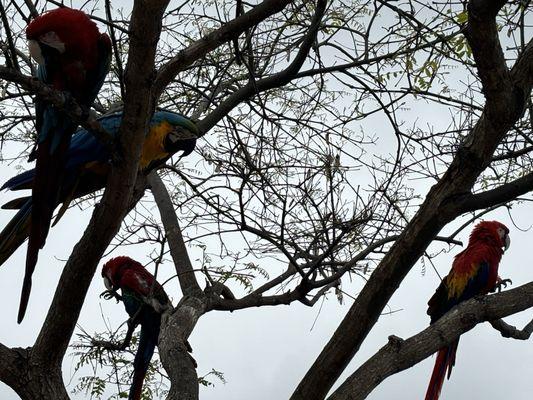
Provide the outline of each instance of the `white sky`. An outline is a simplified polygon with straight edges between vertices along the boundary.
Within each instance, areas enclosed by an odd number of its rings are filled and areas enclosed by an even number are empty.
[[[215,399],[280,399],[287,398],[329,338],[348,309],[351,300],[341,306],[332,295],[324,302],[314,329],[310,331],[320,307],[320,302],[312,309],[298,304],[233,312],[212,312],[202,317],[190,339],[199,367],[198,371],[201,376],[214,368],[224,373],[228,384],[216,383],[214,388],[202,388],[201,398],[206,400]],[[450,381],[444,384],[443,399],[472,398],[466,393],[475,393],[477,398],[492,400],[507,398],[516,400],[529,399],[533,386],[533,348],[529,342],[504,339],[487,324],[482,324],[461,338],[456,366]],[[32,344],[45,316],[63,264],[51,261],[55,255],[62,259],[67,257],[89,218],[90,210],[82,213],[71,210],[62,222],[52,230],[37,268],[28,312],[23,323],[19,326],[16,321],[25,250],[25,245],[0,269],[0,291],[3,295],[4,311],[3,323],[0,329],[0,338],[5,345],[26,347]],[[435,274],[429,267],[424,277],[419,262],[410,273],[390,303],[391,309],[401,311],[382,317],[354,360],[346,370],[345,377],[384,344],[391,333],[405,338],[427,327],[426,304],[438,284]],[[500,276],[511,278],[516,286],[533,280],[533,270],[527,261],[532,232],[520,232],[514,228],[505,212],[499,211],[487,216],[507,223],[511,230],[512,246],[502,260]],[[432,358],[387,380],[370,395],[369,399],[402,399],[423,398],[434,360]],[[79,322],[87,330],[101,331],[103,327],[100,315],[100,304],[115,327],[126,318],[122,305],[100,300],[97,295],[104,289],[101,279],[97,276],[93,282]],[[513,216],[520,228],[529,228],[528,204],[514,207]],[[435,258],[435,262],[440,274],[446,274],[458,249]],[[521,327],[532,317],[530,310],[507,320]],[[6,386],[0,383],[0,399],[11,400],[18,397]],[[64,363],[65,382],[71,381],[72,359],[67,357]],[[343,284],[343,289],[352,295],[357,293],[360,282],[350,285]],[[9,211],[1,211],[0,222],[2,226],[7,222]],[[125,250],[121,253],[142,259],[142,255]],[[468,233],[466,230],[459,238],[466,242]],[[0,171],[3,179],[6,168]],[[72,398],[83,399],[83,394]],[[178,296],[173,294],[175,304]]]
[[[215,388],[201,388],[201,399],[206,400],[267,400],[288,398],[352,304],[348,296],[340,306],[332,294],[323,304],[317,303],[313,309],[298,304],[229,312],[211,312],[201,318],[190,339],[200,376],[214,368],[224,373],[227,384],[215,382]],[[533,388],[533,348],[529,342],[505,339],[487,324],[482,324],[461,338],[455,367],[450,381],[445,382],[442,399],[459,399],[482,398],[486,400],[512,399],[517,400],[531,399]],[[25,347],[32,345],[46,314],[64,262],[56,259],[65,260],[88,222],[92,209],[83,211],[70,210],[59,224],[51,230],[46,246],[40,254],[27,315],[21,325],[15,324],[24,266],[25,245],[0,268],[0,291],[3,304],[3,321],[0,327],[0,340],[4,345]],[[426,304],[439,282],[431,267],[422,275],[420,261],[412,270],[389,304],[392,310],[403,310],[390,315],[383,315],[355,358],[346,370],[339,383],[386,342],[388,336],[392,334],[405,338],[428,326]],[[486,219],[498,219],[511,229],[512,245],[500,264],[500,276],[513,279],[514,287],[533,280],[533,271],[528,254],[533,236],[533,231],[522,232],[514,227],[506,211],[500,210],[487,215]],[[373,400],[388,399],[405,400],[424,397],[435,358],[431,358],[387,380],[368,397]],[[100,307],[115,326],[127,319],[122,305],[103,301],[98,296],[104,288],[98,273],[91,286],[79,323],[90,332],[103,330]],[[531,205],[525,204],[513,207],[513,219],[523,230],[531,226]],[[461,250],[457,247],[448,253],[439,255],[434,261],[441,275],[446,274],[456,253]],[[531,309],[506,321],[521,328],[533,317]],[[9,388],[0,382],[0,400],[13,400],[19,397]],[[0,176],[1,183],[16,173],[14,166],[1,165]],[[355,296],[361,286],[360,280],[350,285],[346,280],[342,289]],[[72,358],[66,357],[64,363],[65,383],[71,380]],[[0,227],[4,226],[14,213],[10,211],[0,210]],[[125,249],[121,253],[143,260],[140,250]],[[460,239],[466,243],[470,228],[461,233]],[[0,192],[0,203],[13,197]],[[176,289],[171,295],[176,305],[179,295]],[[446,227],[444,234],[452,232],[452,227]],[[76,395],[74,399],[85,399],[84,395]],[[312,332],[311,327],[318,314],[318,318]],[[178,286],[175,281],[169,290]]]

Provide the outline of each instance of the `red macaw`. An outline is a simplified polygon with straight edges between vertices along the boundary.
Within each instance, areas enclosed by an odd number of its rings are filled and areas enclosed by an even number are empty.
[[[114,297],[123,301],[126,310],[130,317],[128,321],[128,331],[122,349],[126,348],[137,325],[141,324],[141,330],[138,348],[134,360],[134,372],[128,400],[140,400],[143,382],[152,356],[158,341],[162,313],[172,306],[163,288],[147,270],[138,262],[126,256],[121,256],[112,259],[105,263],[102,270],[102,275],[107,290],[102,295],[107,299]],[[117,289],[121,289],[121,296],[116,293]]]
[[[477,295],[482,295],[494,290],[501,285],[506,285],[508,280],[502,280],[498,275],[499,263],[504,252],[510,246],[509,229],[498,221],[482,221],[476,225],[471,234],[467,248],[461,252],[455,257],[450,273],[444,278],[434,294],[429,301],[427,314],[431,316],[431,323],[435,322],[456,305]],[[446,373],[450,376],[455,360],[459,338],[448,346],[439,350],[426,395],[425,400],[438,400]]]
[[[96,25],[84,12],[64,7],[47,12],[33,19],[26,29],[30,53],[39,65],[37,75],[38,79],[58,90],[66,92],[87,112],[95,99],[103,83],[110,66],[111,56],[111,42],[107,34],[100,34]],[[48,233],[53,212],[58,200],[60,186],[72,133],[76,131],[77,125],[63,112],[37,98],[36,107],[37,148],[32,153],[30,160],[36,159],[36,173],[32,193],[33,200],[32,219],[26,261],[26,271],[18,320],[23,319],[31,288],[31,276],[36,264],[39,250],[43,247]]]

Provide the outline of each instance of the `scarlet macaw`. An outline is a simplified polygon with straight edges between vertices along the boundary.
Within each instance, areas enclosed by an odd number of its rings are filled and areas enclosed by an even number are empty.
[[[469,243],[466,249],[461,252],[455,257],[450,273],[444,278],[434,294],[429,301],[427,313],[431,318],[431,324],[435,322],[456,305],[477,295],[482,295],[494,290],[503,283],[505,285],[507,280],[501,280],[498,275],[498,266],[504,251],[503,247],[506,251],[510,244],[509,229],[498,221],[482,221],[476,225],[470,236]],[[454,364],[459,338],[448,346],[439,350],[426,395],[425,400],[438,400],[446,372],[449,378]]]
[[[58,182],[58,194],[52,212],[58,204],[63,203],[54,224],[59,220],[72,200],[93,192],[104,187],[111,167],[111,155],[106,147],[88,131],[80,129],[73,137],[66,155],[66,161],[63,174]],[[149,132],[144,143],[140,161],[140,171],[146,174],[169,159],[175,152],[182,151],[182,157],[191,153],[194,149],[198,132],[194,123],[179,114],[165,111],[157,111],[152,118]],[[6,203],[2,208],[19,210],[0,234],[0,265],[4,263],[29,235],[31,222],[33,218],[32,209],[35,203],[33,196],[19,198]],[[34,188],[36,170],[32,169],[10,179],[0,189],[19,190]],[[122,117],[121,112],[99,118],[100,125],[115,137],[118,133]],[[18,320],[19,324],[23,318],[27,304],[31,287],[32,269],[26,271],[19,310]]]
[[[26,32],[31,56],[39,63],[37,74],[39,80],[71,96],[87,113],[97,95],[109,70],[111,58],[111,42],[107,34],[100,34],[96,25],[84,12],[65,7],[47,12],[33,19],[27,27]],[[36,111],[37,147],[30,157],[30,161],[36,158],[36,163],[32,191],[33,203],[31,225],[26,260],[26,271],[22,297],[27,299],[31,288],[31,276],[37,261],[39,249],[43,247],[49,230],[54,209],[57,204],[62,179],[72,134],[76,131],[77,125],[63,112],[37,98],[35,107]]]
[[[125,341],[121,348],[127,348],[133,332],[137,325],[141,325],[141,330],[139,344],[134,360],[134,372],[128,400],[140,400],[143,382],[151,359],[158,341],[162,313],[172,307],[170,302],[163,288],[147,270],[138,262],[126,256],[120,256],[110,260],[103,266],[102,275],[107,291],[102,294],[108,299],[114,297],[122,301],[129,316],[128,325],[128,330]],[[121,288],[121,295],[115,293]]]

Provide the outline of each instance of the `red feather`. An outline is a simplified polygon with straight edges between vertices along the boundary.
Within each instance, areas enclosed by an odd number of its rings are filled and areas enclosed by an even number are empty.
[[[481,221],[472,231],[467,248],[455,257],[450,273],[445,277],[428,303],[428,313],[431,317],[431,323],[435,322],[456,305],[477,295],[487,293],[495,287],[498,279],[498,268],[503,252],[502,247],[506,247],[508,243],[506,239],[509,231],[506,226],[496,221]],[[455,363],[455,357],[459,339],[439,350],[426,395],[425,400],[438,400],[446,373],[450,376],[452,368]]]
[[[458,344],[458,340],[449,346],[439,350],[428,388],[426,393],[425,400],[438,400],[444,381],[447,371],[449,379],[452,368],[455,362],[455,356]]]
[[[43,41],[47,34],[54,32],[65,47],[64,53],[58,56],[56,68],[50,68],[48,79],[56,89],[69,91],[79,103],[92,88],[87,86],[89,74],[98,67],[99,60],[99,47],[105,48],[107,52],[111,53],[111,42],[107,34],[100,34],[96,24],[82,11],[65,7],[49,11],[35,18],[26,28],[27,40]]]
[[[27,39],[39,41],[41,37],[49,32],[54,32],[65,45],[65,51],[64,56],[66,61],[74,61],[81,62],[86,69],[91,69],[95,67],[98,59],[97,54],[98,52],[97,45],[100,34],[96,24],[82,11],[65,7],[49,11],[37,17],[30,23],[26,29]]]
[[[118,285],[122,288],[128,288],[139,294],[143,296],[148,296],[151,288],[154,282],[154,277],[144,269],[136,269],[129,269],[125,271],[120,278]]]
[[[113,286],[117,288],[125,288],[133,291],[141,296],[147,297],[152,293],[154,298],[158,300],[162,306],[169,302],[168,298],[162,286],[155,280],[154,276],[150,273],[138,262],[126,256],[119,256],[108,261],[103,267],[102,272],[102,276],[108,278]]]
[[[128,311],[130,317],[137,318],[137,323],[141,323],[141,331],[138,348],[134,361],[134,373],[128,399],[133,400],[139,400],[141,397],[143,384],[159,335],[161,313],[170,303],[167,296],[162,287],[155,279],[140,263],[126,256],[121,256],[112,259],[105,263],[102,270],[102,276],[110,282],[114,290],[121,288],[124,295],[124,289],[135,292],[152,308],[141,306],[136,312],[136,317],[131,316],[132,310]],[[154,297],[147,300],[152,292]]]
[[[40,63],[38,77],[58,90],[66,91],[85,109],[89,109],[101,87],[109,67],[111,51],[111,43],[107,34],[100,34],[96,25],[84,12],[65,7],[47,12],[35,18],[27,27],[26,34],[30,44],[30,48],[35,50],[32,54]],[[30,156],[30,160],[37,158],[34,183],[32,190],[32,200],[31,223],[26,260],[26,269],[19,308],[18,323],[22,321],[26,310],[31,289],[31,278],[37,262],[39,250],[44,246],[54,211],[58,203],[58,197],[66,160],[66,153],[70,145],[71,135],[75,132],[77,124],[72,121],[61,111],[47,105],[38,99],[36,103],[36,124],[38,131],[37,150]],[[57,51],[48,51],[49,47],[54,47]],[[45,48],[47,56],[42,55]],[[35,42],[40,43],[34,47]]]

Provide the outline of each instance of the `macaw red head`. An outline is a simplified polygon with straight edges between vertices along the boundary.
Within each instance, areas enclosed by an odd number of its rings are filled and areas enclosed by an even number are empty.
[[[112,290],[117,287],[121,277],[125,270],[129,268],[144,268],[140,263],[126,256],[119,256],[109,260],[109,261],[105,263],[102,269],[102,276],[104,280],[105,285],[108,290]]]
[[[68,56],[69,59],[81,61],[87,69],[94,67],[97,60],[97,44],[100,34],[96,25],[83,11],[64,7],[46,12],[32,20],[26,29],[26,33],[29,44],[30,55],[40,64],[44,64],[45,60],[43,53],[47,51],[56,52],[61,55]]]
[[[480,221],[475,227],[472,232],[470,236],[469,245],[475,242],[483,241],[496,246],[505,250],[509,248],[510,244],[509,229],[503,224],[497,221]]]

